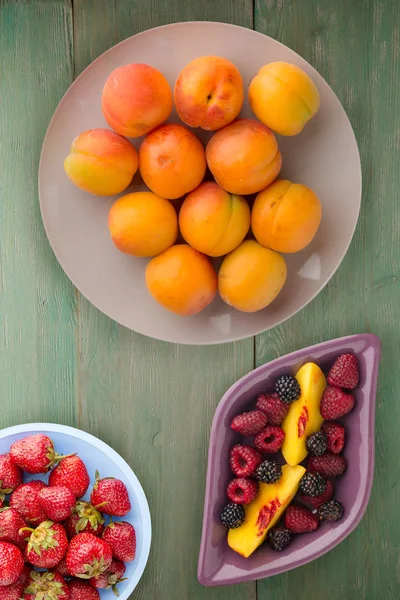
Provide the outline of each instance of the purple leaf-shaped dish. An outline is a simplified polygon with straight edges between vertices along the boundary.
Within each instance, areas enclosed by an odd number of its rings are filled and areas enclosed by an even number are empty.
[[[374,429],[376,394],[380,356],[380,339],[373,334],[360,334],[329,341],[294,352],[261,366],[243,377],[226,392],[217,409],[212,426],[210,441],[202,536],[198,569],[198,578],[201,584],[208,586],[224,585],[265,578],[298,567],[319,557],[341,542],[359,523],[367,507],[373,482],[374,462]],[[356,405],[352,412],[344,418],[347,435],[344,453],[348,462],[347,472],[335,482],[335,497],[344,504],[345,512],[343,519],[335,523],[322,523],[316,532],[295,536],[292,542],[283,552],[275,553],[265,543],[246,559],[231,550],[227,543],[227,529],[220,523],[219,515],[226,502],[226,485],[232,477],[228,462],[230,448],[241,439],[230,427],[231,420],[235,415],[253,407],[257,396],[265,390],[272,390],[277,377],[286,372],[296,372],[301,365],[309,361],[315,362],[325,371],[329,370],[336,357],[345,352],[354,353],[358,358],[360,369],[360,383],[355,391]]]

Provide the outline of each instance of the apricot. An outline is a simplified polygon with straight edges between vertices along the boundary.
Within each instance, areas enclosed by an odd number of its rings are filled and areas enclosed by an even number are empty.
[[[134,138],[143,136],[162,123],[169,117],[172,110],[172,92],[167,80],[161,72],[149,65],[134,63],[115,68],[107,79],[102,94],[102,110],[105,118],[110,127],[122,135]]]
[[[247,201],[241,196],[230,194],[213,182],[204,182],[185,198],[179,214],[179,224],[182,235],[186,242],[199,251],[213,257],[222,256],[232,251],[243,241],[250,227],[250,210]]]
[[[206,168],[206,163],[204,149],[202,144],[196,135],[181,125],[170,123],[159,127],[146,136],[139,149],[139,164],[140,172],[145,183],[153,192],[165,198],[176,199],[193,190],[202,182]]]
[[[318,89],[310,77],[300,67],[284,62],[273,62],[262,67],[254,77],[249,86],[249,99],[250,105],[256,117],[263,123],[277,133],[286,136],[292,136],[301,132],[308,121],[318,112],[320,101]]]
[[[277,180],[257,195],[252,209],[251,222],[253,232],[257,240],[261,245],[282,253],[293,253],[304,249],[313,239],[321,222],[322,210],[319,199],[311,189],[301,184],[295,184],[287,180]]]
[[[83,132],[74,139],[70,151],[64,162],[64,170],[71,181],[79,188],[91,194],[101,196],[112,196],[125,190],[129,185],[138,167],[138,155],[136,150],[129,141],[116,133],[105,129],[94,129]]]
[[[171,247],[158,257],[154,258],[148,263],[145,276],[147,288],[154,299],[167,309],[175,313],[186,316],[195,314],[201,311],[211,303],[217,293],[217,276],[209,259],[203,254],[187,245],[182,244]]]
[[[205,130],[212,131],[220,129],[234,120],[238,115],[242,107],[244,98],[243,83],[240,72],[234,64],[225,58],[214,56],[204,56],[195,59],[185,66],[178,76],[174,90],[174,99],[178,115],[183,122],[192,127],[200,127]]]
[[[280,254],[263,247],[253,240],[245,240],[239,247],[225,257],[220,269],[218,279],[218,285],[220,296],[226,303],[243,312],[255,312],[268,306],[277,296],[285,283],[287,271],[285,260]]]
[[[128,194],[118,199],[111,207],[108,218],[108,226],[113,243],[121,252],[139,257],[150,257],[155,256],[163,252],[175,243],[178,232],[177,212],[169,201],[150,192],[137,192]]]
[[[208,143],[206,149],[206,157],[208,165],[217,183],[224,189],[233,194],[245,195],[258,192],[270,184],[277,176],[282,166],[282,159],[275,136],[266,126],[253,119],[239,119],[214,134]]]

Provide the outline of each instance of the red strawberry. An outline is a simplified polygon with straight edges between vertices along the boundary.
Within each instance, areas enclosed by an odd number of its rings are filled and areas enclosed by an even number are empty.
[[[104,531],[103,536],[103,540],[108,543],[112,551],[114,557],[124,562],[131,562],[134,560],[136,552],[136,535],[134,527],[130,523],[123,521],[115,522],[111,521]]]
[[[27,580],[29,579],[30,569],[28,566],[25,566],[18,581],[12,585],[0,587],[0,600],[19,600],[22,598],[24,590],[25,589]]]
[[[80,533],[71,540],[66,557],[67,567],[72,576],[80,577],[87,579],[98,576],[105,571],[109,569],[112,561],[112,551],[109,545],[103,540],[89,533]]]
[[[316,457],[310,456],[309,458],[308,467],[309,471],[319,472],[322,475],[326,477],[340,476],[346,471],[347,465],[347,461],[343,456],[326,453],[320,457]]]
[[[326,483],[326,487],[324,492],[318,496],[314,497],[307,496],[305,495],[301,495],[301,500],[311,505],[316,509],[317,509],[323,504],[329,500],[333,497],[333,485],[331,481],[327,479]]]
[[[327,441],[327,447],[329,451],[333,454],[339,454],[343,450],[345,442],[345,431],[344,427],[337,423],[333,422],[325,422],[322,427],[326,437]]]
[[[254,410],[249,412],[245,412],[236,416],[231,423],[231,427],[233,430],[246,436],[251,436],[255,435],[263,429],[267,423],[267,417],[265,413],[260,410]]]
[[[12,543],[20,547],[25,547],[24,541],[26,537],[26,533],[20,533],[20,528],[26,527],[26,523],[14,508],[5,508],[0,511],[0,541],[4,541]]]
[[[49,479],[49,486],[66,486],[72,491],[76,498],[82,497],[86,492],[90,483],[90,479],[86,467],[83,462],[78,456],[74,455],[63,459],[50,474]]]
[[[320,405],[320,410],[322,417],[326,420],[330,420],[339,418],[347,414],[353,409],[355,402],[354,396],[346,393],[342,390],[338,388],[328,387],[323,394]]]
[[[96,480],[91,495],[91,502],[93,506],[101,507],[102,513],[108,514],[114,516],[125,516],[131,509],[131,505],[127,489],[124,483],[118,479],[110,477],[109,478],[99,479],[99,475],[96,471]]]
[[[100,600],[100,595],[98,591],[87,583],[81,580],[73,580],[69,583],[70,595],[69,600]]]
[[[277,393],[273,392],[274,393],[262,394],[258,397],[256,406],[266,414],[268,419],[268,423],[272,425],[280,425],[286,416],[289,410],[289,405],[282,402]]]
[[[36,526],[47,519],[46,515],[39,503],[38,496],[39,493],[42,489],[47,487],[45,483],[41,481],[31,481],[31,482],[19,485],[10,497],[10,507],[14,508],[28,524]]]
[[[79,533],[87,532],[100,537],[104,529],[104,525],[105,520],[101,513],[90,503],[82,501],[78,501],[75,506],[74,514],[70,516],[64,524],[69,539],[70,539]]]
[[[357,358],[352,354],[347,353],[340,356],[336,359],[328,374],[327,380],[329,385],[336,387],[349,389],[351,390],[357,387],[359,380],[359,371]]]
[[[11,457],[9,453],[0,455],[0,502],[3,503],[5,496],[9,494],[13,491],[22,483],[23,479],[22,480],[23,475],[22,470],[11,461]]]
[[[258,492],[258,484],[256,481],[244,478],[235,478],[228,483],[227,490],[227,496],[233,503],[238,504],[247,504],[251,502],[256,496]]]
[[[39,505],[40,504],[48,519],[49,519],[55,522],[60,522],[70,517],[75,506],[76,498],[70,489],[65,486],[54,486],[50,487],[44,488],[38,494]]]
[[[46,473],[59,461],[64,458],[55,453],[53,441],[47,435],[41,434],[35,434],[23,438],[13,443],[10,449],[11,461],[24,471],[31,474]]]
[[[5,542],[0,542],[0,586],[8,586],[16,583],[19,579],[23,571],[24,565],[24,559],[21,550],[11,543]]]
[[[230,467],[233,473],[238,477],[248,477],[254,474],[256,470],[262,461],[262,455],[255,449],[246,445],[237,444],[232,449],[230,455]]]
[[[56,566],[54,570],[62,576],[65,577],[71,577],[66,564],[66,558],[64,555],[64,557],[57,566]]]
[[[274,453],[278,452],[281,447],[285,437],[284,431],[278,426],[273,426],[267,425],[255,438],[254,442],[257,449],[263,452],[268,453]]]
[[[290,530],[293,533],[302,533],[311,532],[317,529],[319,525],[319,517],[308,510],[302,507],[295,505],[290,505],[286,510],[284,519],[286,528]]]
[[[69,600],[70,596],[70,591],[66,582],[62,576],[58,573],[50,572],[41,572],[31,571],[30,579],[24,593],[24,600],[59,600]]]
[[[41,568],[51,569],[60,563],[66,552],[68,547],[68,541],[64,527],[58,523],[54,523],[51,521],[45,521],[39,525],[35,530],[25,528],[26,531],[31,532],[27,546],[25,550],[25,560],[34,566]]]
[[[117,587],[118,583],[125,580],[123,576],[126,570],[124,563],[113,558],[110,568],[106,571],[97,577],[89,580],[91,586],[95,588],[112,589],[118,597],[118,592]]]

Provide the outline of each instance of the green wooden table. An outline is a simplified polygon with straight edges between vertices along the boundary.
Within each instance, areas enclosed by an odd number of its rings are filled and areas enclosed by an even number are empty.
[[[28,421],[51,421],[79,427],[105,440],[127,459],[143,483],[152,511],[154,532],[151,556],[145,574],[133,597],[154,600],[263,600],[275,598],[306,600],[400,600],[399,522],[400,482],[400,370],[396,362],[400,352],[398,316],[400,303],[399,259],[400,227],[399,191],[400,111],[400,3],[396,0],[254,0],[89,0],[0,0],[0,406],[2,427]],[[336,276],[312,304],[282,326],[253,339],[213,348],[180,347],[147,339],[122,328],[93,308],[74,288],[60,268],[48,244],[40,216],[37,192],[37,174],[41,144],[52,113],[71,82],[93,59],[119,41],[142,30],[173,21],[214,20],[236,23],[266,33],[297,51],[325,77],[340,98],[353,124],[362,157],[364,186],[361,216],[353,244]],[[384,341],[377,414],[377,448],[375,484],[367,513],[357,530],[333,551],[311,564],[269,580],[227,588],[201,588],[196,579],[209,430],[214,411],[223,392],[239,377],[264,362],[301,347],[338,336],[365,331],[378,333]]]

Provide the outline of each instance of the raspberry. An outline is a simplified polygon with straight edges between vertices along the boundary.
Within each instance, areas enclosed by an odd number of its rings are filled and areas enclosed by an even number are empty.
[[[288,546],[291,540],[291,533],[288,529],[281,525],[281,526],[274,528],[270,529],[268,533],[267,538],[269,544],[272,550],[277,551],[281,551]]]
[[[345,442],[345,431],[344,427],[337,423],[333,422],[325,422],[322,427],[326,437],[327,441],[327,449],[333,454],[339,454],[343,450]]]
[[[260,410],[254,410],[249,412],[245,412],[236,416],[231,423],[231,427],[233,430],[246,436],[252,436],[258,433],[266,426],[267,422],[267,415]]]
[[[290,505],[285,513],[285,526],[293,533],[302,533],[311,532],[317,529],[319,525],[319,518],[308,510],[302,507],[295,505]]]
[[[282,472],[282,468],[280,464],[274,461],[266,460],[260,464],[255,473],[255,477],[260,481],[267,484],[277,482],[281,478]]]
[[[344,512],[344,508],[342,503],[334,499],[331,499],[325,503],[319,508],[318,512],[321,519],[322,520],[334,522],[340,520],[343,516]]]
[[[325,420],[329,420],[339,418],[347,414],[353,409],[355,401],[354,396],[346,393],[342,390],[337,388],[328,387],[323,394],[320,405],[320,411],[322,416]]]
[[[313,456],[320,456],[324,454],[327,450],[327,440],[325,435],[323,431],[319,431],[314,433],[307,437],[306,442],[306,448],[309,454]]]
[[[227,528],[232,529],[238,528],[245,520],[245,514],[244,510],[242,506],[234,503],[230,503],[225,506],[220,516],[221,521]]]
[[[278,426],[271,426],[269,425],[256,436],[254,441],[256,448],[263,452],[268,453],[276,453],[281,447],[285,437],[284,431]]]
[[[359,371],[357,358],[351,354],[343,354],[336,359],[328,374],[327,380],[330,386],[349,389],[351,390],[357,387],[359,380]]]
[[[343,474],[346,470],[347,466],[347,462],[344,456],[327,453],[320,457],[310,457],[308,463],[308,468],[310,471],[317,472],[326,477],[339,476]]]
[[[260,464],[262,460],[261,454],[255,449],[246,445],[238,444],[232,448],[230,456],[230,466],[233,473],[238,477],[248,477],[254,474],[257,468]]]
[[[258,490],[258,483],[255,481],[243,478],[236,478],[231,480],[227,487],[227,495],[229,499],[234,503],[239,504],[245,504],[249,503],[256,497]]]
[[[261,410],[266,414],[268,419],[268,423],[272,425],[280,425],[286,416],[289,410],[289,406],[280,400],[279,396],[275,391],[274,393],[262,394],[258,397],[257,402],[257,409]]]
[[[326,487],[324,492],[318,496],[312,497],[304,494],[300,496],[302,501],[311,505],[316,509],[317,509],[323,504],[332,498],[333,494],[333,485],[331,481],[327,479],[326,483]]]
[[[296,378],[289,375],[282,375],[277,379],[276,384],[276,392],[278,393],[280,400],[286,404],[290,404],[299,398],[301,393],[301,389],[299,384]]]
[[[326,482],[324,478],[319,473],[315,472],[307,472],[302,478],[300,482],[299,488],[302,493],[308,496],[314,497],[319,496],[325,492],[326,488]]]

